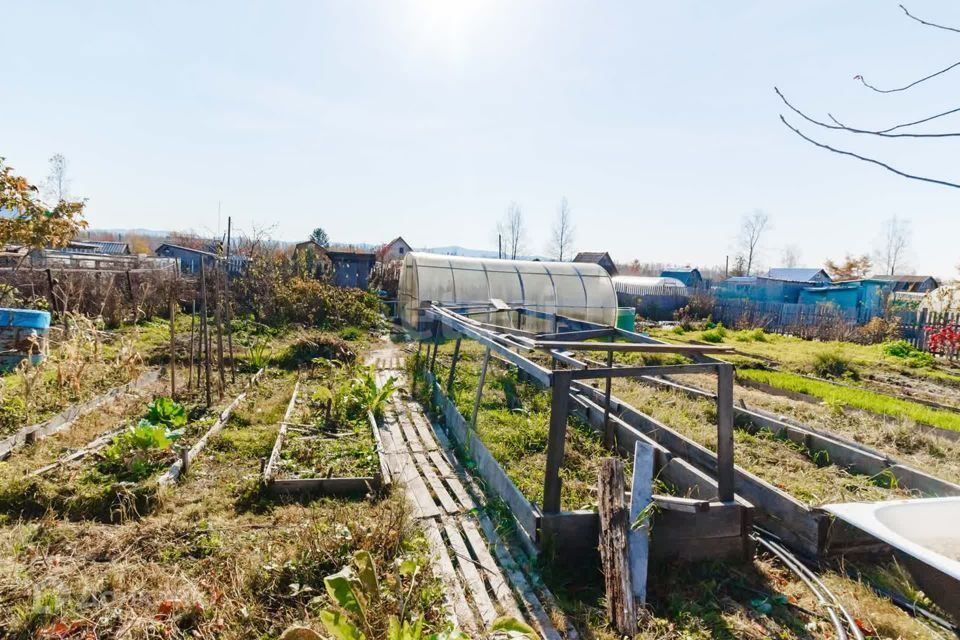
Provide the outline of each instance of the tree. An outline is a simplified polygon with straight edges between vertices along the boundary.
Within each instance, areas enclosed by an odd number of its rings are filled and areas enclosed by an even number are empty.
[[[44,184],[44,192],[48,202],[54,205],[61,201],[69,200],[69,180],[67,176],[67,160],[62,154],[58,153],[49,158],[49,173]]]
[[[498,225],[498,233],[505,238],[506,244],[505,255],[515,260],[522,252],[524,247],[526,235],[526,231],[521,208],[516,202],[511,202],[508,208],[504,218]]]
[[[743,216],[738,239],[738,245],[745,262],[745,270],[744,275],[750,275],[758,252],[758,248],[761,238],[769,223],[769,216],[764,211],[757,209],[752,212]]]
[[[330,243],[329,238],[326,232],[323,228],[317,227],[312,232],[310,238],[319,245],[324,248],[328,247]]]
[[[858,257],[848,253],[843,260],[838,262],[828,259],[825,264],[825,269],[834,281],[854,280],[866,278],[872,268],[872,262],[870,257],[866,253]]]
[[[572,221],[572,215],[566,197],[563,197],[558,208],[557,216],[552,230],[551,239],[548,249],[548,253],[560,262],[569,257],[573,250],[573,244],[575,231]]]
[[[884,221],[881,234],[874,252],[875,260],[878,267],[887,275],[895,275],[898,269],[903,269],[905,256],[910,244],[911,236],[910,222],[894,216]]]
[[[733,263],[730,269],[730,276],[735,277],[739,277],[747,275],[747,269],[746,265],[747,261],[743,254],[737,254],[734,258]]]
[[[51,209],[37,199],[39,189],[31,184],[23,177],[15,175],[12,168],[0,156],[0,244],[17,244],[33,249],[41,249],[48,246],[61,247],[69,243],[79,231],[87,227],[87,222],[82,218],[85,202],[60,200]]]
[[[781,260],[781,266],[788,268],[794,268],[799,266],[801,251],[797,245],[793,244],[788,244],[782,249]]]
[[[787,108],[808,123],[827,130],[884,139],[932,139],[960,137],[959,132],[914,132],[913,127],[953,114],[960,112],[960,107],[952,108],[935,114],[922,117],[912,117],[909,121],[896,124],[870,128],[849,126],[830,113],[825,114],[829,122],[811,116],[792,104],[778,88],[774,87],[776,93]],[[903,177],[953,188],[960,188],[960,183],[908,173],[879,160],[825,144],[806,134],[787,120],[782,112],[779,116],[784,125],[805,141],[825,150],[873,164]],[[914,87],[960,67],[960,60],[948,66],[901,86],[889,87],[879,87],[869,82],[860,73],[853,78],[874,93],[891,94],[907,91]],[[899,6],[908,18],[924,26],[956,33],[960,33],[960,29],[931,22],[915,17],[904,5]]]

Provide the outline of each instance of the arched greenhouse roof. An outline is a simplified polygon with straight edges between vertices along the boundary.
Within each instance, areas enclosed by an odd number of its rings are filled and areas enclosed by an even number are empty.
[[[609,325],[616,321],[617,299],[610,276],[600,265],[587,263],[526,261],[476,258],[415,252],[405,255],[398,293],[399,312],[405,325],[415,329],[419,323],[419,310],[424,303],[435,302],[448,306],[464,306],[474,304],[487,304],[497,299],[511,306]]]

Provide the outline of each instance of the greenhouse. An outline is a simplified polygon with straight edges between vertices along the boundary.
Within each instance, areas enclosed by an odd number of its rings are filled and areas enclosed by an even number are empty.
[[[398,311],[405,325],[412,330],[418,329],[421,320],[420,309],[431,302],[461,308],[503,303],[508,309],[485,313],[484,320],[511,327],[513,319],[509,309],[523,308],[529,311],[553,314],[611,326],[616,321],[617,299],[609,274],[599,265],[587,263],[527,261],[474,258],[423,253],[410,253],[405,256],[398,291]]]

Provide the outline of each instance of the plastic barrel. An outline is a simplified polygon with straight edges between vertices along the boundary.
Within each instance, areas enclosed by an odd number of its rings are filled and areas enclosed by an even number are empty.
[[[11,371],[29,356],[33,364],[39,364],[43,359],[46,352],[46,342],[51,320],[50,312],[24,309],[0,308],[0,371]]]
[[[616,325],[617,327],[631,332],[635,331],[636,311],[634,307],[618,307]]]

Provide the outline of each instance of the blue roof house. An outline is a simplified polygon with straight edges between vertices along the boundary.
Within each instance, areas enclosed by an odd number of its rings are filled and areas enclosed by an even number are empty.
[[[684,268],[678,269],[665,270],[661,272],[660,277],[673,278],[681,281],[686,287],[698,288],[703,286],[703,279],[701,274],[697,268]]]

